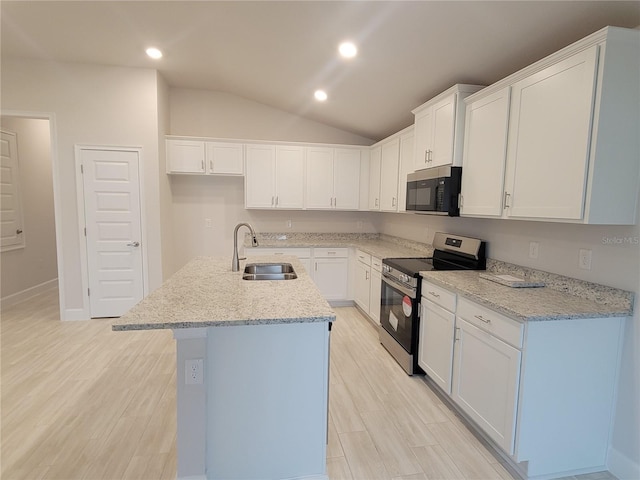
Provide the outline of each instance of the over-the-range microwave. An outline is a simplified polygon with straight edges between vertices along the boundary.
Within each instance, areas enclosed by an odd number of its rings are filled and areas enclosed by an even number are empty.
[[[461,189],[461,173],[462,167],[442,166],[417,171],[407,176],[406,210],[418,213],[459,216],[459,196]]]

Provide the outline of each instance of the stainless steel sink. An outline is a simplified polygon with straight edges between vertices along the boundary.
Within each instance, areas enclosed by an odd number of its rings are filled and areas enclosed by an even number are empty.
[[[245,280],[289,280],[296,279],[297,275],[294,270],[291,264],[287,263],[256,263],[254,264],[247,264],[244,270],[242,278]]]

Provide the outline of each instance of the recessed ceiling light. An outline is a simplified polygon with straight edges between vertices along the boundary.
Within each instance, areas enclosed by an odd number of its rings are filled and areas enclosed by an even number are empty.
[[[314,92],[314,96],[316,100],[322,102],[327,100],[328,96],[326,92],[322,90],[317,90]]]
[[[154,47],[151,47],[146,49],[146,54],[150,57],[154,59],[158,59],[162,57],[163,56],[162,52],[158,49]]]
[[[357,47],[351,42],[344,42],[339,45],[339,52],[343,58],[352,58],[356,56],[357,52]]]

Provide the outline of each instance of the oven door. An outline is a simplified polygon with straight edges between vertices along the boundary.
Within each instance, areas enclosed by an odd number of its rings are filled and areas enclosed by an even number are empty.
[[[381,298],[380,321],[381,325],[409,354],[413,354],[414,334],[416,330],[418,319],[418,302],[416,298],[416,292],[398,283],[393,279],[383,276],[381,288]]]

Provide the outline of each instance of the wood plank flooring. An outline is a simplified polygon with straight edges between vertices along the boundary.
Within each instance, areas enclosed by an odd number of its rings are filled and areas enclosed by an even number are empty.
[[[61,479],[65,480],[174,479],[176,470],[175,445],[175,344],[170,331],[112,332],[110,320],[93,320],[86,322],[59,322],[57,292],[53,290],[3,310],[0,325],[1,366],[1,456],[0,477],[5,480]],[[332,331],[331,356],[329,441],[327,452],[328,473],[331,480],[512,479],[511,475],[427,386],[421,378],[407,376],[378,342],[375,328],[354,307],[336,308],[338,318]],[[610,480],[614,478],[607,472],[576,477],[582,480]]]

